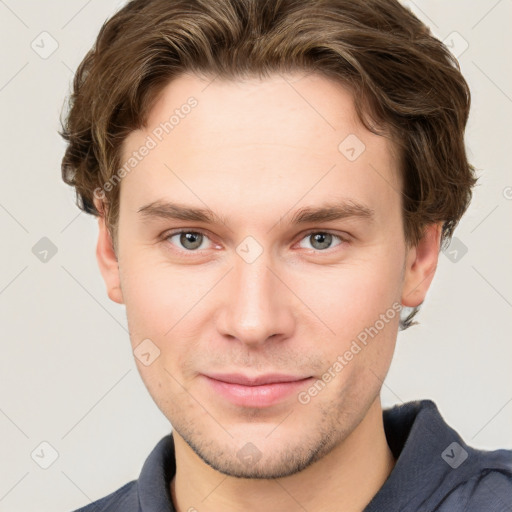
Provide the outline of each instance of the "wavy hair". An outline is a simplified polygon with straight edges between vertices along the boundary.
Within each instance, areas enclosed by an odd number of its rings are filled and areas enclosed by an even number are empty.
[[[78,207],[96,216],[104,213],[114,242],[119,209],[119,186],[106,191],[103,200],[104,211],[99,212],[94,203],[94,191],[110,180],[120,165],[122,142],[131,131],[145,127],[148,115],[163,88],[183,71],[236,80],[254,76],[262,78],[279,72],[311,71],[338,81],[352,91],[357,113],[366,128],[375,133],[389,133],[399,149],[399,170],[403,181],[402,200],[404,234],[408,245],[417,245],[427,224],[442,221],[442,243],[446,244],[470,202],[477,179],[465,151],[464,132],[470,109],[470,91],[456,60],[446,48],[413,13],[394,0],[132,0],[103,24],[94,45],[77,68],[66,116],[59,133],[68,144],[62,162],[62,176],[65,182],[75,188]],[[415,308],[399,323],[402,330],[416,323],[412,321],[419,308]]]

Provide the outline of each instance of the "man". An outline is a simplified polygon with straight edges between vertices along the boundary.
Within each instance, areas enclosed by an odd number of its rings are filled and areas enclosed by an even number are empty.
[[[151,395],[174,429],[151,452],[138,479],[81,510],[158,511],[435,511],[503,511],[511,509],[512,456],[508,451],[483,452],[470,447],[444,422],[432,401],[414,402],[384,412],[378,397],[392,358],[398,330],[410,327],[433,279],[442,243],[448,241],[469,203],[476,178],[466,156],[463,134],[469,111],[469,90],[452,56],[414,15],[395,1],[134,0],[105,24],[94,47],[77,70],[71,104],[62,134],[69,143],[63,162],[63,179],[76,188],[79,206],[99,219],[98,262],[111,300],[125,305],[131,341],[139,372]]]

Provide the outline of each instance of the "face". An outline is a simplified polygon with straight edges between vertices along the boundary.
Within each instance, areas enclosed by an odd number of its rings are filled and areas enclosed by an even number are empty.
[[[210,83],[193,75],[183,75],[168,85],[151,112],[146,128],[129,134],[123,146],[124,163],[137,152],[137,164],[122,177],[116,258],[112,253],[102,219],[97,253],[111,299],[125,304],[131,339],[139,371],[149,392],[178,435],[209,465],[228,475],[256,478],[292,475],[333,450],[355,430],[376,400],[391,360],[398,328],[400,303],[413,306],[422,302],[433,271],[435,250],[405,248],[400,197],[401,183],[391,140],[366,131],[356,117],[351,94],[340,85],[317,75],[292,74],[242,82],[216,80]]]

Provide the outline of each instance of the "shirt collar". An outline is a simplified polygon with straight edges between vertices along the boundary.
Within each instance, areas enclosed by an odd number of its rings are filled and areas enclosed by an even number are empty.
[[[422,494],[431,495],[451,478],[456,478],[450,467],[440,454],[454,441],[467,450],[471,450],[462,440],[459,435],[444,422],[435,404],[430,399],[403,404],[383,411],[384,427],[388,444],[397,461],[387,480],[363,512],[380,512],[392,506],[397,509],[405,505],[409,505]],[[160,512],[164,511],[175,512],[170,494],[170,483],[176,472],[174,441],[171,433],[161,439],[147,458],[142,468],[137,484],[140,512]]]

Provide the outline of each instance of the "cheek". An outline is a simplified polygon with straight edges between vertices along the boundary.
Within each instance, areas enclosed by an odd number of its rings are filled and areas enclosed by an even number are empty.
[[[172,267],[161,260],[151,259],[152,255],[141,252],[141,256],[125,257],[120,261],[121,281],[132,347],[136,352],[138,346],[149,339],[156,346],[155,350],[159,357],[149,366],[145,366],[137,361],[141,375],[148,388],[157,390],[165,380],[164,388],[174,384],[171,375],[180,380],[181,369],[185,368],[195,352],[199,351],[198,342],[202,339],[201,332],[202,328],[201,321],[207,301],[201,298],[205,296],[215,281],[214,277],[198,267],[186,269],[176,266]],[[180,389],[177,383],[176,392]]]
[[[189,270],[176,266],[172,267],[159,258],[155,258],[151,251],[140,251],[139,255],[124,257],[120,263],[121,284],[131,333],[138,337],[150,337],[163,338],[180,323],[181,319],[186,320],[186,314],[197,300],[201,292],[200,286],[202,278]]]
[[[388,313],[387,319],[391,324],[396,312],[400,304],[402,273],[402,262],[396,254],[385,254],[384,248],[375,248],[374,254],[355,260],[329,267],[314,269],[314,272],[301,269],[290,277],[290,286],[302,300],[305,305],[315,314],[324,326],[328,327],[329,334],[338,339],[347,341],[353,339],[365,328],[375,324],[382,314]]]
[[[352,260],[350,264],[327,268],[314,275],[305,275],[297,284],[300,288],[299,294],[317,315],[330,330],[320,345],[326,371],[334,376],[331,391],[324,394],[324,401],[335,395],[341,400],[371,400],[380,388],[390,365],[394,350],[400,317],[400,286],[403,263],[400,259],[399,250],[381,245],[375,245],[364,259]]]

